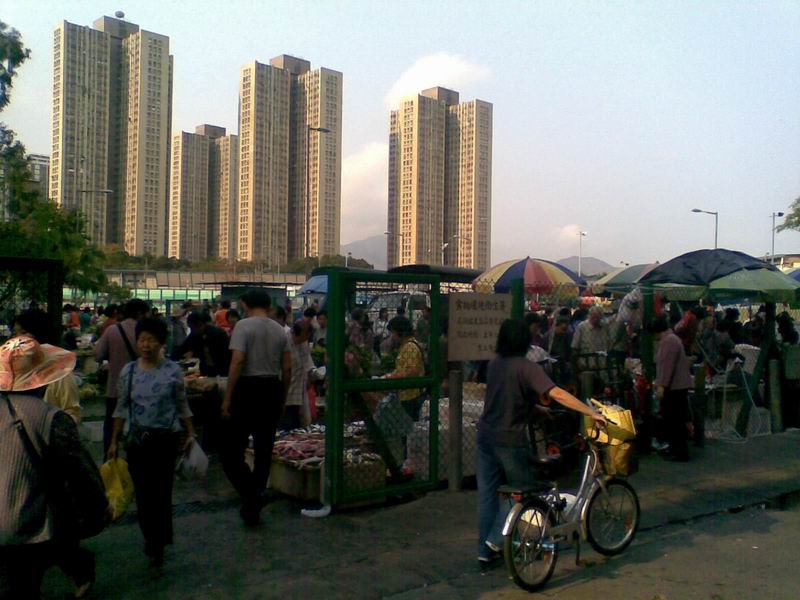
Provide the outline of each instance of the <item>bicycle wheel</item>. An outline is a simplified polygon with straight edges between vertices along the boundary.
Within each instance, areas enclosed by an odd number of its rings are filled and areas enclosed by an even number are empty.
[[[634,538],[640,522],[640,507],[637,495],[631,485],[622,479],[612,478],[605,483],[605,491],[598,487],[590,499],[586,516],[587,538],[591,546],[598,552],[605,555],[616,555],[625,550]]]
[[[509,573],[516,584],[523,589],[532,592],[542,587],[550,578],[554,570],[558,553],[558,546],[549,534],[549,529],[555,525],[553,514],[546,502],[539,498],[531,498],[526,500],[520,512],[515,518],[510,533],[504,538],[504,557]]]

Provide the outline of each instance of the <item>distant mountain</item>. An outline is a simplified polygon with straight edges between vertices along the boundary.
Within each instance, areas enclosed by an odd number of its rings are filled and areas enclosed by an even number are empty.
[[[378,270],[385,270],[387,266],[387,243],[385,235],[376,235],[360,240],[355,241],[341,246],[341,254],[345,257],[349,251],[354,258],[361,258],[374,265],[374,268]]]
[[[590,276],[608,273],[616,268],[602,260],[592,257],[582,257],[581,262],[581,274],[584,276]],[[557,263],[577,273],[578,269],[578,263],[579,259],[576,255],[556,261]]]

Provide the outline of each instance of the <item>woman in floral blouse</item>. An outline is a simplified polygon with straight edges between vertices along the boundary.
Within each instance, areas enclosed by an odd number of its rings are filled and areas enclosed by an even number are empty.
[[[172,505],[172,494],[175,464],[179,446],[187,453],[194,441],[194,431],[186,396],[182,371],[178,364],[163,357],[162,351],[167,338],[167,326],[162,320],[149,318],[138,322],[136,329],[136,341],[140,359],[124,366],[119,377],[118,402],[114,415],[114,427],[108,454],[109,460],[117,456],[119,438],[126,420],[130,422],[130,431],[126,450],[130,472],[134,482],[139,524],[145,539],[145,553],[156,567],[163,563],[164,547],[173,542]]]

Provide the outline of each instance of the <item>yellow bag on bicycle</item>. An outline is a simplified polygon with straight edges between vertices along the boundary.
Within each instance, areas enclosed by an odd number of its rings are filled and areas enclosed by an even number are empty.
[[[608,422],[608,426],[604,429],[596,430],[593,420],[589,417],[584,417],[584,425],[587,437],[595,440],[600,444],[605,444],[611,446],[619,446],[636,438],[636,430],[634,420],[631,411],[616,405],[607,405],[591,398],[592,404]]]
[[[629,477],[638,471],[638,456],[632,443],[625,442],[619,445],[609,445],[602,448],[602,455],[606,475],[613,476]]]
[[[104,483],[107,497],[112,509],[112,519],[116,520],[124,515],[134,496],[134,488],[133,481],[130,475],[127,462],[124,459],[118,458],[107,461],[100,468],[100,473]]]

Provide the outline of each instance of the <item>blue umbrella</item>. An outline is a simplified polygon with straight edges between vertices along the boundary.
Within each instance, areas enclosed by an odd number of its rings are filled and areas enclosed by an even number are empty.
[[[312,277],[302,286],[298,292],[299,295],[310,294],[327,294],[328,288],[328,275],[318,275]]]

